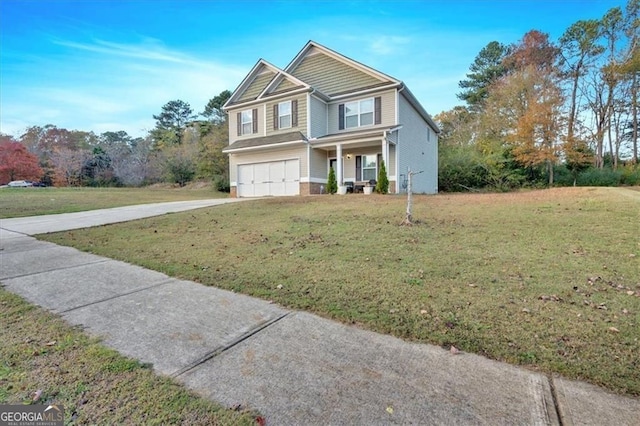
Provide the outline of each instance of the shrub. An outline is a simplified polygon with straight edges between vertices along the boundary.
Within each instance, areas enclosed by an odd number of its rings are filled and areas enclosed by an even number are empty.
[[[577,177],[577,185],[582,186],[616,186],[620,184],[622,179],[622,172],[617,170],[613,170],[607,167],[602,169],[594,168],[590,168],[580,173]]]
[[[337,191],[337,183],[335,173],[333,167],[330,167],[329,172],[326,190],[328,194],[335,194]]]
[[[451,192],[462,191],[472,188],[483,188],[486,184],[488,175],[486,166],[481,155],[472,147],[442,147],[439,157],[439,166],[438,181],[439,191]]]
[[[224,192],[229,193],[230,191],[230,185],[229,181],[226,177],[221,175],[218,175],[213,177],[212,181],[215,189],[220,192]]]
[[[384,161],[383,159],[380,164],[380,168],[378,173],[378,177],[375,189],[376,192],[382,194],[387,194],[389,190],[389,182]]]
[[[634,186],[635,185],[640,185],[640,166],[628,164],[622,168],[621,173],[621,184],[626,185]]]

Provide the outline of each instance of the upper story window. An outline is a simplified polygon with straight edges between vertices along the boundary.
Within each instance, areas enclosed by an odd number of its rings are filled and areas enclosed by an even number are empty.
[[[381,97],[374,98],[371,98],[339,104],[339,130],[372,125],[381,123]]]
[[[291,100],[273,104],[273,130],[284,129],[298,126],[298,100],[294,99]]]
[[[253,133],[253,117],[252,110],[245,110],[247,111],[242,111],[241,116],[241,123],[242,135],[250,134]]]
[[[258,132],[258,109],[254,107],[254,109],[237,112],[237,135],[240,136],[245,135],[254,134]]]
[[[345,127],[350,128],[364,126],[373,124],[373,98],[363,100],[354,102],[345,103]]]
[[[282,102],[278,104],[278,120],[279,128],[282,129],[286,128],[290,128],[292,124],[292,114],[291,101],[285,101],[287,102]]]

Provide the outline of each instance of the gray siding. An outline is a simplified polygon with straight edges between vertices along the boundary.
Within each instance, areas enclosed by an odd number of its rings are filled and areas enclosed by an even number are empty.
[[[399,121],[403,127],[398,132],[398,180],[400,174],[406,175],[408,166],[415,172],[423,172],[412,177],[413,192],[433,194],[438,192],[438,137],[401,93],[399,97]],[[431,133],[428,141],[427,132]],[[399,187],[401,193],[406,191]]]
[[[327,113],[328,109],[327,104],[313,96],[310,96],[309,115],[310,113],[310,133],[309,137],[313,138],[323,136],[328,134],[327,118],[328,119]]]
[[[258,75],[244,92],[237,102],[241,102],[255,99],[265,88],[275,75],[272,71],[268,71]]]
[[[392,126],[399,123],[395,123],[395,106],[396,98],[395,94],[396,90],[392,89],[384,92],[371,94],[364,96],[351,97],[343,99],[338,102],[329,104],[328,109],[328,134],[339,133],[338,112],[338,108],[339,104],[362,99],[373,98],[377,96],[381,96],[381,125],[388,126]],[[351,131],[356,130],[355,128],[348,128],[341,131]]]
[[[299,65],[290,73],[296,77],[315,88],[328,95],[375,85],[381,83],[382,81],[349,65],[330,57],[323,53],[317,53],[306,56]]]
[[[307,111],[306,100],[307,98],[306,93],[288,98],[279,98],[278,100],[266,103],[266,134],[267,136],[280,133],[285,133],[297,130],[301,132],[306,136],[307,130]],[[298,126],[282,129],[274,130],[273,125],[273,106],[276,104],[295,99],[298,103]]]

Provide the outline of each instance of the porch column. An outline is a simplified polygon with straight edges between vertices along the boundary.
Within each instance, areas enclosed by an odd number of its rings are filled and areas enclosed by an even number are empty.
[[[342,148],[342,144],[337,144],[336,147],[337,170],[335,170],[336,176],[336,178],[338,185],[343,185],[343,172],[342,174],[343,169]]]
[[[386,170],[387,170],[387,176],[389,173],[389,167],[388,160],[389,154],[388,143],[386,137],[383,137],[382,142],[382,158],[384,162]]]

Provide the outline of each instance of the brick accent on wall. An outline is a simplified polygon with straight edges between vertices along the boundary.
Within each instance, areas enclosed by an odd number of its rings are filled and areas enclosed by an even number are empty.
[[[230,197],[233,198],[237,198],[237,187],[235,186],[231,186],[230,189]]]
[[[301,183],[300,184],[300,195],[305,195],[320,194],[321,186],[322,186],[326,189],[326,184],[303,182]]]

